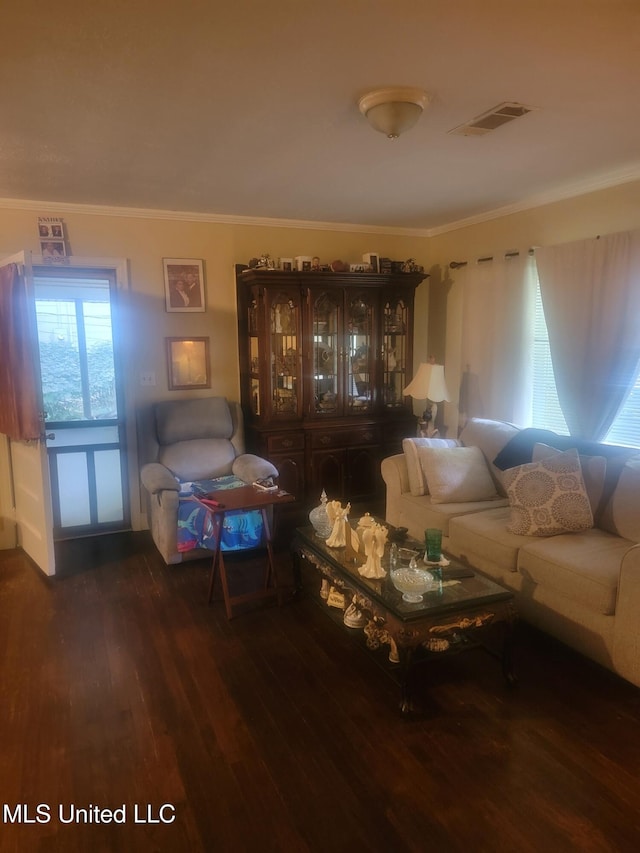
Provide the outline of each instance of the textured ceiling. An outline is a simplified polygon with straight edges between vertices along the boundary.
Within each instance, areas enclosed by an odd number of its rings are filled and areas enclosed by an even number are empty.
[[[2,5],[4,39],[0,59],[0,198],[191,212],[211,215],[357,224],[395,229],[433,230],[500,209],[529,205],[640,177],[640,2],[636,0],[517,0],[324,0],[216,1],[176,0],[59,0],[52,4],[7,0]],[[424,87],[433,98],[417,126],[393,142],[372,130],[357,109],[358,97],[370,89],[389,84]],[[532,113],[481,138],[450,135],[448,131],[507,100],[537,108]]]

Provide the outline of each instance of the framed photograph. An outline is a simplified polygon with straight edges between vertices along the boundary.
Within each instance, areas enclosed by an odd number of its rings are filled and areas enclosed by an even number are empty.
[[[196,259],[183,259],[163,258],[166,307],[166,312],[205,312],[204,276],[203,261]]]
[[[209,337],[200,337],[182,338],[172,337],[166,339],[169,390],[181,390],[211,388],[209,345]]]
[[[45,262],[66,257],[66,251],[65,242],[62,240],[49,240],[40,242],[42,258]]]
[[[64,224],[61,218],[57,217],[38,217],[38,230],[41,240],[64,240],[65,236],[64,228]]]

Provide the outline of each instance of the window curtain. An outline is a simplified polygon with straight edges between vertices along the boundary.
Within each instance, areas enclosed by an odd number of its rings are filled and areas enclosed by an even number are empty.
[[[29,331],[31,327],[25,282],[16,264],[12,263],[0,268],[0,340],[2,344],[2,357],[0,361],[0,432],[15,440],[39,439],[41,432],[36,390],[36,375],[33,369],[34,349]]]
[[[571,435],[586,440],[603,440],[634,383],[640,359],[640,232],[624,232],[599,238],[536,249],[536,261],[559,402]]]
[[[461,341],[461,361],[463,372],[461,380],[459,404],[461,427],[469,417],[485,417],[525,425],[531,422],[531,392],[533,373],[532,359],[536,285],[534,260],[527,254],[469,264],[458,272],[463,294]]]

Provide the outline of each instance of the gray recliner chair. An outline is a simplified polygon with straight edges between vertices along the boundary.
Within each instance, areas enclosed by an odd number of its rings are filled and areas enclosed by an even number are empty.
[[[267,460],[244,452],[244,436],[242,411],[238,403],[229,402],[223,397],[202,398],[161,402],[153,405],[147,458],[157,460],[144,465],[141,471],[141,481],[149,497],[148,507],[150,528],[154,542],[166,563],[171,564],[211,556],[211,552],[204,549],[196,549],[181,553],[177,549],[178,507],[180,483],[220,477],[232,474],[246,483],[269,476],[277,477],[277,469]]]

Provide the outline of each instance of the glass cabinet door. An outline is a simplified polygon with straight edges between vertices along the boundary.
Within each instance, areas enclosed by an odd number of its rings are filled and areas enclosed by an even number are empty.
[[[270,297],[268,318],[270,341],[270,361],[271,410],[275,416],[292,417],[299,416],[301,405],[301,389],[302,385],[300,371],[301,360],[299,351],[300,343],[300,309],[298,292],[277,292]]]
[[[408,335],[409,309],[404,299],[385,299],[383,313],[383,340],[381,350],[383,377],[383,404],[385,408],[399,408],[405,406],[405,400],[402,392],[407,383]]]
[[[344,348],[341,344],[341,295],[324,292],[313,299],[311,320],[312,324],[313,353],[312,382],[313,404],[315,413],[321,415],[335,415],[339,413],[341,399],[341,385],[340,370],[343,359]]]
[[[249,404],[253,415],[259,418],[262,408],[262,392],[260,376],[260,355],[258,325],[258,299],[256,295],[252,293],[248,308],[248,333],[249,355],[249,367],[251,394]]]
[[[373,334],[375,312],[374,307],[374,298],[367,293],[361,294],[347,293],[346,339],[348,349],[346,353],[346,375],[345,414],[369,412],[373,407],[375,356],[375,342]]]

